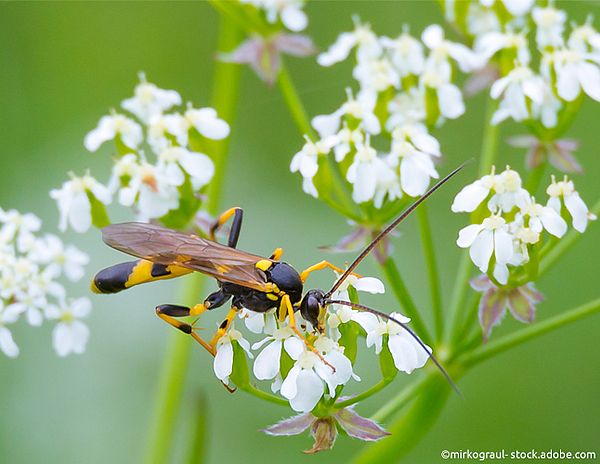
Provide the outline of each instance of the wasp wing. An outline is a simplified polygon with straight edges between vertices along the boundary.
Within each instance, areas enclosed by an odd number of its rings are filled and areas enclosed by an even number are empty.
[[[166,265],[177,265],[209,275],[219,280],[265,292],[267,280],[266,275],[254,265],[265,258],[238,250],[200,237],[196,235],[183,233],[157,225],[146,223],[130,222],[110,225],[102,229],[103,241],[109,246],[124,253],[156,263]]]

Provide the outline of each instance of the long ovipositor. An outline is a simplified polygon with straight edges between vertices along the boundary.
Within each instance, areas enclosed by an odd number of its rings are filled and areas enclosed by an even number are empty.
[[[104,269],[98,272],[91,283],[91,289],[94,293],[107,294],[113,294],[139,284],[178,277],[192,272],[192,270],[176,265],[165,265],[151,262],[146,260],[138,260],[120,263]]]

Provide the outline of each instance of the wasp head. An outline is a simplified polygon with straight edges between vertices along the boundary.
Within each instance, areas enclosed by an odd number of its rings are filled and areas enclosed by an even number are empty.
[[[323,291],[318,289],[313,289],[308,291],[302,300],[300,306],[300,312],[303,318],[312,324],[312,325],[321,335],[325,330],[325,326],[326,306],[324,303],[325,299],[325,295]]]

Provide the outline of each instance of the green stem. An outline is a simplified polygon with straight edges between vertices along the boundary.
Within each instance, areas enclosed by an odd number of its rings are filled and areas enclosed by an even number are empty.
[[[475,294],[473,300],[466,313],[463,324],[461,330],[456,333],[453,338],[451,342],[453,346],[461,346],[465,343],[464,339],[470,340],[469,334],[471,333],[473,327],[478,328],[477,319],[477,315],[479,307],[480,301],[480,294]]]
[[[358,457],[355,462],[359,464],[373,464],[377,463],[388,464],[392,462],[399,462],[400,458],[410,451],[432,427],[441,413],[452,390],[448,386],[445,379],[441,376],[435,376],[430,384],[422,390],[405,414],[389,428],[391,436],[368,447]]]
[[[193,421],[190,428],[193,432],[190,442],[191,445],[188,454],[186,462],[190,464],[200,464],[205,462],[206,454],[208,425],[209,421],[207,418],[207,401],[204,393],[200,391],[197,396],[195,407],[195,414],[193,414]]]
[[[553,242],[546,251],[540,262],[538,275],[542,275],[580,238],[582,234],[577,231],[572,229],[558,241]],[[598,200],[592,208],[591,213],[596,215],[600,215],[600,200]]]
[[[391,287],[394,294],[404,310],[405,315],[411,318],[411,323],[418,336],[426,343],[431,343],[431,337],[411,296],[405,284],[393,259],[388,257],[381,266],[388,282]]]
[[[176,429],[177,414],[179,410],[190,355],[191,339],[177,332],[171,332],[166,354],[164,358],[159,379],[159,383],[154,406],[153,418],[150,423],[150,429],[144,462],[150,464],[161,464],[167,461],[173,434]],[[201,275],[192,273],[186,280],[181,288],[179,301],[183,304],[191,306],[197,303],[201,286]]]
[[[372,396],[384,388],[394,380],[394,376],[390,378],[384,378],[367,390],[362,393],[352,397],[347,400],[340,402],[335,403],[335,409],[341,409],[345,407],[350,406]]]
[[[475,350],[460,357],[458,362],[466,367],[470,367],[518,345],[561,327],[591,315],[600,311],[600,297],[585,304],[548,319],[535,324],[511,334],[488,343]]]
[[[461,255],[449,310],[449,315],[450,323],[447,327],[445,338],[446,343],[452,344],[456,337],[461,326],[462,316],[461,310],[464,306],[469,284],[469,280],[472,269],[467,249]],[[489,174],[496,158],[498,149],[499,133],[499,126],[490,124],[491,119],[496,109],[497,105],[494,100],[489,99],[487,104],[485,117],[486,125],[484,130],[479,169],[479,177]]]
[[[539,188],[539,186],[546,172],[547,162],[542,163],[531,171],[525,184],[525,189],[530,192],[531,195],[535,196]]]
[[[420,393],[432,381],[433,377],[432,375],[425,375],[415,382],[408,386],[387,402],[370,417],[377,422],[381,422],[385,421],[399,411]]]
[[[434,317],[436,340],[439,340],[443,332],[443,319],[441,293],[441,287],[432,234],[430,222],[426,205],[422,204],[417,210],[417,215],[419,223],[422,241],[423,251],[426,263],[430,287],[432,309]]]
[[[285,399],[281,398],[259,389],[250,384],[242,386],[238,388],[243,391],[252,395],[259,398],[281,406],[289,406],[289,403]]]
[[[286,104],[297,127],[301,134],[307,135],[314,140],[316,139],[316,134],[312,127],[306,110],[300,98],[286,66],[282,62],[280,69],[278,79],[278,84],[283,97]]]
[[[161,370],[159,383],[144,461],[146,463],[164,463],[167,459],[176,429],[175,425],[183,394],[183,389],[190,355],[191,339],[173,331],[170,338]],[[221,62],[215,63],[213,105],[221,117],[231,122],[237,102],[239,82],[239,66]],[[210,214],[216,214],[223,181],[223,172],[225,168],[228,138],[212,145],[215,168],[214,184],[209,187],[207,207]],[[221,16],[219,28],[219,38],[218,45],[221,50],[229,50],[239,43],[240,31],[225,16]],[[194,306],[200,297],[201,281],[199,275],[194,275],[183,282],[180,301],[183,305]]]

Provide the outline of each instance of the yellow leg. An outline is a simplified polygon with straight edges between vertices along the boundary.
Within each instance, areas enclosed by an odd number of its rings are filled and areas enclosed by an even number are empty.
[[[283,249],[278,247],[278,248],[275,249],[270,257],[271,260],[275,261],[279,261],[281,258],[283,254]]]
[[[172,326],[189,335],[193,338],[214,357],[216,353],[214,346],[208,343],[195,333],[194,328],[190,324],[175,319],[178,317],[186,317],[192,315],[198,315],[202,312],[201,308],[205,309],[203,305],[195,305],[192,309],[181,306],[171,305],[163,305],[156,307],[156,315]],[[195,314],[191,313],[195,310]]]
[[[311,266],[302,272],[300,275],[302,282],[304,283],[310,274],[315,271],[322,270],[326,268],[330,268],[339,274],[343,274],[344,270],[336,266],[325,260]],[[360,275],[355,273],[351,274],[360,277]]]
[[[281,302],[281,306],[287,309],[287,313],[289,317],[289,326],[300,339],[305,343],[306,347],[320,358],[323,362],[325,364],[331,368],[335,374],[336,368],[330,364],[322,355],[309,341],[302,333],[297,327],[296,323],[295,318],[294,310],[290,300],[289,295],[284,295]]]
[[[211,227],[210,232],[210,236],[211,240],[215,241],[216,237],[215,235],[217,230],[227,222],[231,217],[235,215],[237,211],[242,209],[238,207],[232,207],[227,210],[220,215],[217,219],[216,223]]]
[[[226,318],[220,325],[218,329],[215,333],[210,343],[210,346],[215,347],[220,338],[221,338],[226,334],[229,329],[234,318],[238,311],[238,308],[232,306]]]

